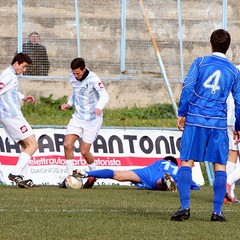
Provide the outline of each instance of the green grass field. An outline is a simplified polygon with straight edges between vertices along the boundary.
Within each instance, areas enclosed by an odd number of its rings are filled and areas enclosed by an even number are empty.
[[[67,189],[60,189],[56,186],[42,186],[38,189],[20,189],[15,186],[0,186],[1,197],[0,202],[0,214],[1,218],[0,231],[1,239],[8,240],[20,239],[29,240],[70,240],[74,239],[95,240],[129,240],[176,239],[181,240],[204,239],[238,239],[240,234],[239,224],[240,214],[240,204],[224,205],[223,211],[228,219],[228,223],[210,222],[210,218],[212,210],[212,186],[203,186],[200,191],[192,191],[191,210],[191,219],[186,222],[170,222],[170,217],[179,207],[178,193],[138,190],[134,187],[106,186],[96,186],[92,189],[71,190]],[[176,127],[176,121],[171,104],[163,104],[142,108],[105,109],[103,126],[148,127]],[[66,97],[55,100],[50,95],[47,99],[43,97],[34,105],[25,104],[22,111],[31,125],[67,125],[74,110],[64,112],[60,111],[60,105],[66,101]],[[240,197],[240,185],[234,192]],[[202,166],[204,176],[207,183],[205,167]]]
[[[171,104],[157,104],[145,108],[137,107],[113,109],[108,109],[107,106],[104,110],[103,126],[111,126],[134,127],[166,127],[164,128],[176,127],[176,118]],[[70,109],[66,111],[61,111],[60,107],[63,103],[67,102],[67,97],[63,97],[58,99],[53,99],[51,94],[49,97],[41,97],[35,104],[31,104],[27,103],[23,105],[22,110],[24,115],[31,125],[55,125],[66,126],[68,123],[72,115],[74,110]]]
[[[155,239],[221,239],[238,239],[240,232],[239,226],[240,212],[240,204],[234,204],[224,205],[223,211],[228,219],[227,223],[210,222],[210,217],[212,209],[212,187],[204,187],[199,191],[192,191],[191,212],[191,218],[186,222],[174,222],[170,221],[170,216],[179,208],[179,202],[178,193],[154,191],[143,190],[139,190],[134,187],[112,186],[95,186],[91,189],[72,190],[66,189],[60,189],[56,186],[42,186],[38,189],[21,189],[16,186],[5,186],[1,185],[0,216],[1,216],[0,233],[1,239],[8,240],[20,239],[29,240],[42,240],[46,239],[53,240],[70,240],[74,239],[93,240],[118,240],[144,239],[148,240]],[[238,186],[235,192],[240,195],[240,189]]]

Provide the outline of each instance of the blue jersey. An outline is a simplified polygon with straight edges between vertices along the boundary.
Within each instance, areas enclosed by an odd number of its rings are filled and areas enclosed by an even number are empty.
[[[196,126],[207,128],[227,129],[227,108],[226,101],[230,92],[232,92],[236,107],[236,130],[240,130],[240,75],[239,71],[230,61],[226,59],[225,55],[221,53],[213,53],[211,56],[199,57],[195,59],[185,79],[180,99],[178,111],[178,116],[186,116],[186,124]]]
[[[158,179],[163,179],[165,174],[166,173],[170,174],[174,180],[177,185],[178,183],[177,173],[178,171],[178,166],[175,164],[167,160],[159,160],[146,167],[138,169],[134,169],[130,171],[132,171],[140,178],[141,184],[139,183],[133,183],[139,188],[144,188],[152,190],[158,190],[157,183]],[[198,185],[194,182],[192,182],[192,189],[196,189],[197,190],[199,189]]]

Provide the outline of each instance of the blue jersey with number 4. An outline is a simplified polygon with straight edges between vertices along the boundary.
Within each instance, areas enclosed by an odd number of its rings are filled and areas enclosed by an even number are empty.
[[[210,56],[199,57],[194,60],[184,81],[184,85],[182,91],[178,109],[178,116],[186,116],[186,124],[207,128],[226,129],[227,127],[227,108],[226,101],[231,91],[235,100],[236,112],[236,130],[240,130],[240,74],[238,69],[221,53],[214,53]]]

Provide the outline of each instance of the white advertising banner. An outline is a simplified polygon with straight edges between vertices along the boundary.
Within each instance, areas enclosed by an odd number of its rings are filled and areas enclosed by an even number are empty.
[[[101,129],[97,138],[92,146],[91,151],[95,158],[98,169],[107,168],[117,170],[124,170],[143,167],[167,156],[174,156],[179,162],[179,148],[181,136],[181,132],[176,130],[141,128],[117,128],[111,127]],[[56,185],[66,177],[63,143],[65,133],[65,129],[50,127],[52,128],[35,128],[33,129],[39,145],[39,148],[33,156],[29,163],[28,173],[26,177],[32,179],[35,184],[48,185]],[[7,184],[12,184],[8,179],[8,175],[16,165],[20,151],[20,146],[13,142],[9,141],[3,129],[0,127],[0,182]],[[75,143],[74,156],[75,154],[75,169],[84,169],[88,170],[86,162],[79,151],[80,140]],[[193,167],[193,179],[198,185],[203,185],[204,181],[199,163]],[[115,184],[128,185],[131,183],[120,183],[116,181],[108,179],[98,179],[96,184],[102,185],[109,184]]]

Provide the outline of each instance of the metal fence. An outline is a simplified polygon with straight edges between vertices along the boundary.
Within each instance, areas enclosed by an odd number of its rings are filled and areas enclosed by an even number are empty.
[[[233,0],[226,5],[227,1],[211,0],[202,0],[198,1],[192,0],[145,0],[141,1],[133,0],[90,0],[86,1],[78,0],[10,0],[6,1],[0,0],[0,19],[1,41],[0,45],[1,51],[0,70],[6,67],[11,61],[15,53],[26,49],[25,44],[30,41],[29,33],[38,32],[38,43],[43,45],[46,49],[48,60],[41,56],[36,59],[41,61],[40,65],[45,65],[49,60],[50,67],[47,73],[28,74],[48,78],[62,78],[68,77],[70,61],[74,58],[80,56],[85,59],[89,68],[105,79],[147,79],[162,80],[166,78],[170,81],[182,81],[191,62],[196,56],[211,53],[209,42],[209,35],[215,28],[226,27],[232,35],[233,43],[229,55],[230,59],[236,64],[240,62],[238,50],[240,41],[238,11],[238,0]]]

